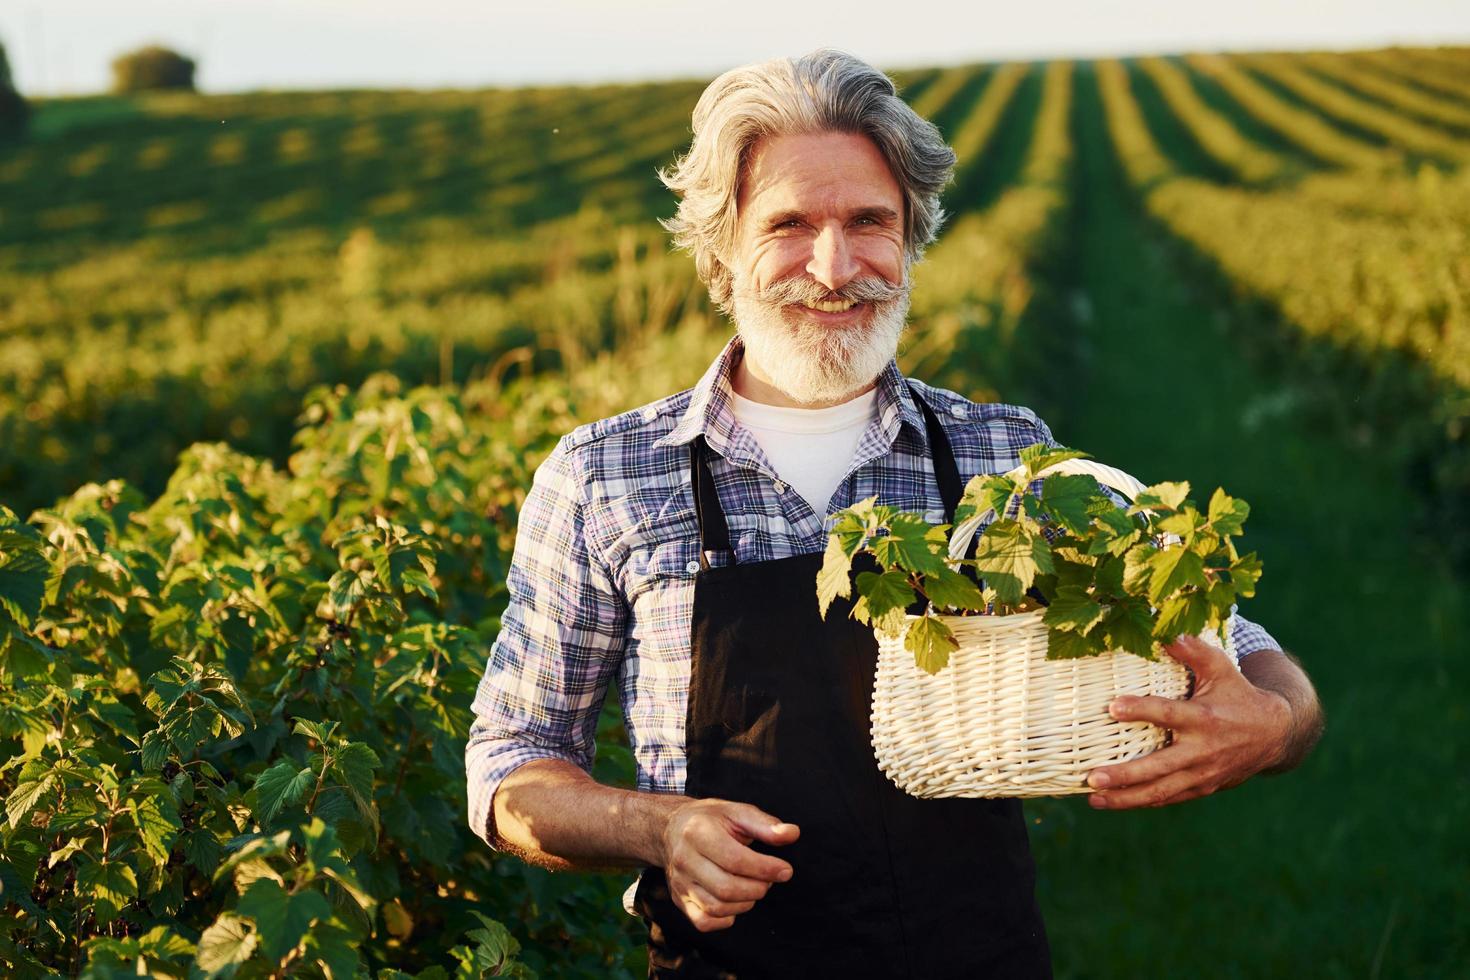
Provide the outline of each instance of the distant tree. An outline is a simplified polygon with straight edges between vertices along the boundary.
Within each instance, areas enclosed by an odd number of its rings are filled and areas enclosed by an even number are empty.
[[[4,45],[0,43],[0,141],[16,137],[24,132],[29,116],[29,107],[26,101],[15,89]]]
[[[153,90],[178,90],[193,91],[196,62],[166,47],[150,45],[118,57],[112,63],[114,93],[126,93]]]

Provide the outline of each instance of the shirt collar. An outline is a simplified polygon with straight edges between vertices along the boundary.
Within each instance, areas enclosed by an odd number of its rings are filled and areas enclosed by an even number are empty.
[[[712,450],[723,456],[729,456],[733,444],[740,442],[733,407],[733,373],[744,352],[740,336],[735,334],[692,390],[688,405],[673,429],[656,441],[655,446],[668,447],[688,444],[702,434]],[[883,441],[890,447],[896,438],[901,424],[907,424],[926,450],[928,441],[924,417],[914,398],[912,390],[894,360],[890,359],[876,381],[876,414]]]

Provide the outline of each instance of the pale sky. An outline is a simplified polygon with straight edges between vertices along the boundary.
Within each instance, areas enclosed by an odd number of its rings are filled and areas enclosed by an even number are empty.
[[[834,45],[887,68],[972,61],[1222,50],[1337,49],[1398,44],[1470,44],[1470,0],[1034,0],[946,3],[929,0],[858,0],[828,4],[781,0],[727,0],[721,4],[662,0],[542,0],[532,3],[460,0],[0,0],[0,33],[21,91],[35,95],[105,91],[113,56],[148,42],[161,42],[197,59],[199,88],[213,93],[265,88],[378,87],[453,87],[678,77],[708,77],[737,64]]]

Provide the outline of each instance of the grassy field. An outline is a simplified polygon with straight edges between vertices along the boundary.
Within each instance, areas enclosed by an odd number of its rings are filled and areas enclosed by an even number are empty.
[[[490,856],[464,825],[455,765],[477,661],[496,629],[515,515],[535,464],[565,429],[692,384],[728,334],[682,256],[670,254],[654,219],[673,210],[652,172],[683,146],[699,82],[459,92],[333,92],[60,100],[40,104],[29,141],[0,149],[0,503],[46,529],[51,545],[23,564],[15,530],[0,545],[0,788],[11,818],[0,826],[0,881],[17,917],[0,929],[0,966],[75,970],[158,928],[149,968],[181,970],[233,928],[261,939],[241,954],[287,973],[333,963],[334,937],[351,936],[371,970],[430,971],[483,910],[521,941],[520,961],[548,976],[640,975],[636,931],[615,912],[619,879],[552,875]],[[1253,503],[1248,543],[1267,563],[1260,596],[1246,610],[1303,660],[1327,706],[1328,735],[1303,769],[1178,808],[1100,815],[1074,799],[1030,807],[1058,976],[1457,976],[1470,958],[1470,772],[1464,644],[1470,609],[1470,52],[1398,49],[1351,54],[1195,55],[1127,61],[959,66],[902,75],[906,97],[941,127],[960,155],[947,228],[918,271],[913,323],[900,358],[909,372],[974,396],[1033,404],[1062,439],[1142,477],[1223,486]],[[341,736],[372,747],[384,770],[350,786],[383,835],[370,849],[353,817],[306,800],[262,802],[264,771],[324,759],[308,736],[211,734],[176,758],[220,772],[215,808],[154,820],[66,810],[67,795],[160,794],[143,733],[169,724],[137,687],[171,656],[224,668],[259,719],[278,717],[280,692],[300,677],[298,717],[335,718],[342,697],[360,700]],[[199,836],[236,849],[250,833],[301,832],[311,816],[338,822],[343,856],[370,897],[358,918],[340,910],[292,947],[243,898],[258,871],[216,887]],[[393,580],[398,614],[361,615],[358,642],[399,679],[385,691],[344,652],[332,687],[312,688],[302,650],[332,646],[351,599],[334,584],[361,561],[331,542],[381,517],[424,537],[439,555],[432,598]],[[630,763],[610,714],[598,775],[627,781]],[[280,880],[341,898],[285,853],[272,857]],[[439,747],[423,772],[399,737],[405,728]],[[337,596],[337,619],[290,598],[294,589]],[[433,647],[432,668],[409,684],[399,665]],[[277,568],[279,581],[245,584],[240,568]],[[470,937],[464,956],[492,956],[495,943]],[[121,476],[136,490],[82,486]],[[133,895],[108,875],[125,864]]]

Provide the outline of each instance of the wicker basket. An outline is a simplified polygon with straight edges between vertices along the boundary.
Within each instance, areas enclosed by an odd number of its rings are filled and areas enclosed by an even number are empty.
[[[944,616],[959,644],[945,668],[932,676],[919,669],[901,640],[880,637],[871,720],[872,745],[880,768],[904,791],[918,797],[1007,797],[1056,796],[1087,792],[1086,775],[1095,768],[1136,758],[1163,746],[1167,733],[1151,723],[1114,721],[1106,709],[1112,698],[1124,694],[1182,698],[1189,692],[1189,670],[1171,658],[1149,661],[1124,651],[1070,660],[1046,660],[1047,629],[1038,610],[1008,616]],[[1086,473],[1132,498],[1143,486],[1123,472],[1088,461],[1070,460],[1044,472]],[[962,556],[986,513],[958,525],[949,548],[952,557]],[[1220,647],[1219,639],[1208,630],[1201,638]]]

